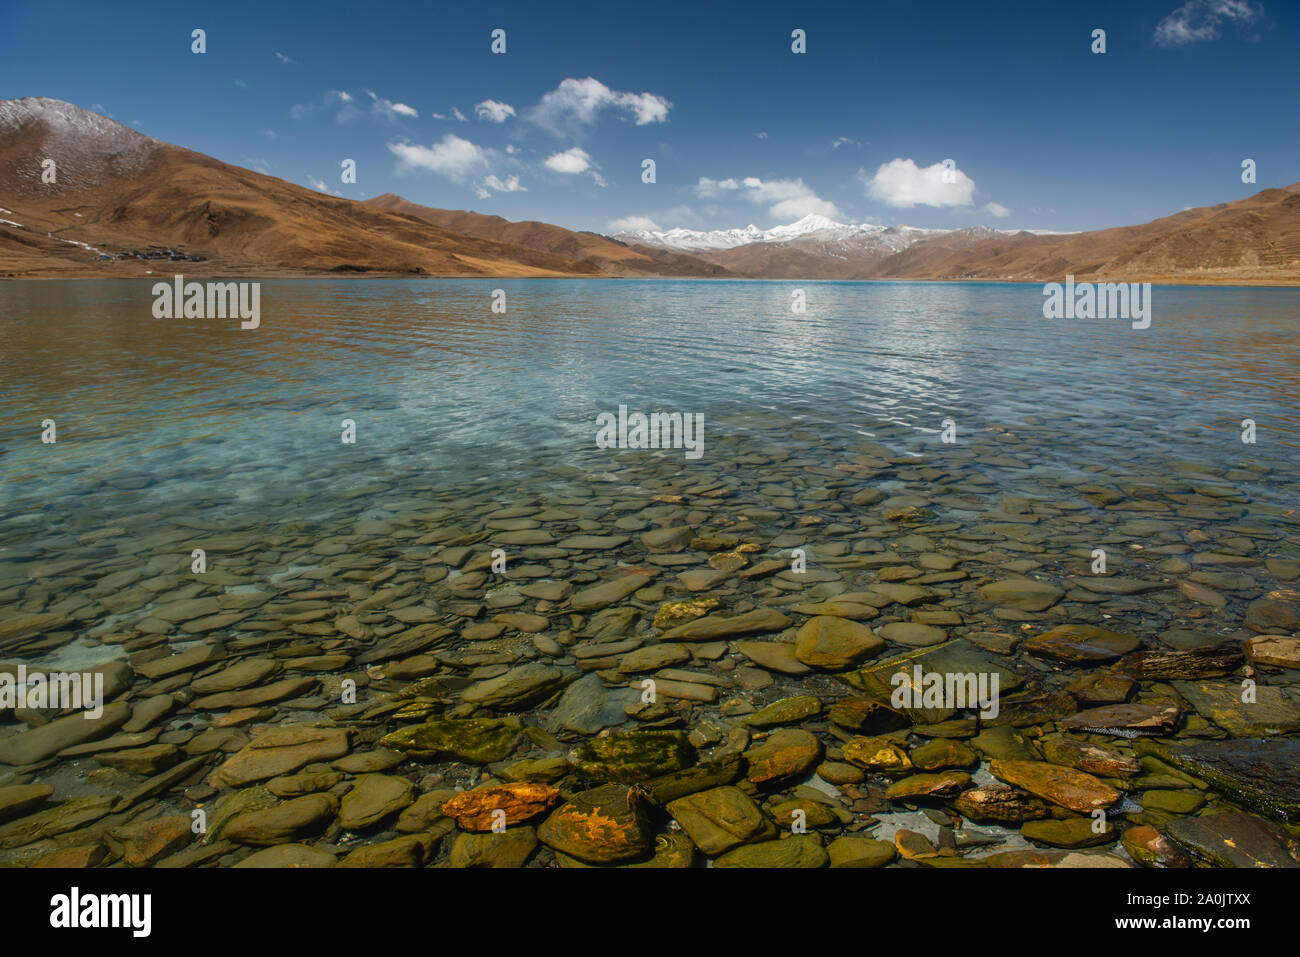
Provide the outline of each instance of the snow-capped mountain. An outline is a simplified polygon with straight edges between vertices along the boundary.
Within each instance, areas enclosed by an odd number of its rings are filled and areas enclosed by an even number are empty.
[[[809,214],[795,222],[764,230],[752,224],[747,227],[704,231],[680,228],[658,231],[642,229],[626,230],[615,233],[612,238],[625,243],[686,252],[720,251],[760,243],[803,243],[807,239],[829,249],[840,243],[845,250],[899,252],[919,241],[952,233],[966,232],[986,238],[1013,234],[1022,230],[998,230],[982,226],[960,229],[924,228],[905,225],[885,226],[870,223],[854,224],[841,223],[819,214]],[[1024,230],[1037,235],[1057,235],[1049,230]]]
[[[810,237],[826,240],[874,237],[890,232],[892,228],[871,224],[856,225],[840,223],[819,214],[809,214],[796,222],[764,230],[752,224],[742,229],[729,229],[706,231],[677,228],[664,231],[630,230],[615,234],[613,238],[623,242],[682,251],[723,250],[756,243],[772,243],[789,242]],[[911,227],[897,227],[906,230]]]
[[[983,240],[1003,240],[1032,231],[1001,231],[984,225],[954,229],[913,227],[908,225],[846,224],[812,213],[795,222],[763,230],[752,224],[742,229],[702,231],[679,228],[664,231],[626,230],[611,237],[632,247],[692,255],[723,268],[736,275],[771,278],[799,276],[816,279],[869,278],[901,261],[928,261],[937,254],[945,256]],[[1047,231],[1033,231],[1043,236]]]
[[[740,275],[782,275],[799,273],[814,278],[834,278],[859,275],[867,267],[910,248],[920,242],[955,234],[973,233],[968,239],[989,238],[1000,234],[980,226],[972,230],[927,229],[903,225],[845,224],[819,214],[810,214],[795,222],[763,230],[752,224],[742,229],[702,231],[679,228],[665,231],[631,230],[618,233],[612,238],[630,245],[696,255]]]

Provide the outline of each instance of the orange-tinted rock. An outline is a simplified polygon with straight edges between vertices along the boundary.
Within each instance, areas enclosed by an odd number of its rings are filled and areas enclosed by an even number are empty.
[[[1105,777],[1124,777],[1140,774],[1142,767],[1135,759],[1106,748],[1058,735],[1045,738],[1042,743],[1044,755],[1050,762],[1071,767],[1084,772]]]
[[[585,862],[599,864],[624,862],[648,854],[651,848],[650,831],[642,815],[639,802],[628,788],[614,783],[580,793],[553,812],[538,828],[537,837],[548,846]]]
[[[498,820],[508,827],[525,822],[550,809],[560,796],[560,792],[550,785],[528,782],[493,784],[460,793],[443,805],[443,813],[454,819],[459,827],[468,831],[491,831]]]
[[[1021,788],[1035,795],[1080,813],[1089,813],[1094,809],[1110,807],[1121,799],[1121,793],[1093,776],[1084,772],[1044,762],[1030,761],[1006,761],[994,760],[990,765],[990,771],[998,779]]]

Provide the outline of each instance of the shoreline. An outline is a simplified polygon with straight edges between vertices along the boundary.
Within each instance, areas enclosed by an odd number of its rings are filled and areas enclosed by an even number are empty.
[[[288,270],[283,273],[237,273],[224,270],[187,270],[180,274],[209,279],[222,278],[248,281],[393,280],[427,281],[460,280],[496,281],[509,280],[572,280],[728,282],[930,284],[1011,284],[1031,286],[1063,281],[1063,277],[1045,279],[981,278],[836,278],[771,277],[635,276],[573,274],[545,275],[516,275],[412,274],[405,272],[376,272],[370,273]],[[1149,275],[1112,275],[1103,277],[1089,274],[1073,274],[1077,282],[1149,283],[1160,286],[1189,286],[1243,288],[1300,288],[1300,276],[1276,278],[1240,279],[1191,278]],[[157,280],[161,276],[175,276],[176,272],[160,271],[147,274],[125,275],[78,271],[69,274],[21,273],[0,275],[0,282],[13,281]]]

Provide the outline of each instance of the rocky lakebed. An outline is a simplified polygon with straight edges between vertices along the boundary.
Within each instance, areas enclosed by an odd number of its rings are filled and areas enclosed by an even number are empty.
[[[138,498],[153,479],[113,477],[77,505],[4,527],[0,565],[0,669],[100,671],[105,685],[102,715],[18,707],[0,715],[0,864],[9,867],[1300,867],[1300,514],[1294,508],[1295,474],[1253,460],[1056,467],[1044,424],[1028,416],[1014,429],[985,429],[958,446],[906,451],[883,423],[874,437],[721,437],[703,462],[684,465],[680,452],[623,452],[544,462],[528,484],[358,470],[352,485],[258,510],[232,494],[158,512]],[[897,706],[898,673],[981,676],[997,706],[919,695]],[[192,550],[204,549],[206,571],[191,571]]]

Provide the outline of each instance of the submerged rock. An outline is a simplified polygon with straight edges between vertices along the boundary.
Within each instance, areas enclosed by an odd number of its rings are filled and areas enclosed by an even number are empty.
[[[502,760],[513,752],[522,734],[522,726],[517,719],[472,719],[438,718],[423,724],[401,728],[383,737],[379,742],[380,746],[404,752],[414,757],[430,760],[449,758],[481,764]]]
[[[499,823],[506,827],[527,822],[550,809],[560,796],[560,792],[550,785],[525,782],[488,785],[460,793],[445,803],[442,810],[445,815],[454,819],[459,827],[468,831],[490,831]]]
[[[875,654],[884,648],[884,641],[867,626],[845,618],[822,615],[809,619],[798,631],[795,644],[795,657],[806,665],[827,670],[839,670],[851,667],[865,658]]]
[[[760,785],[773,785],[792,779],[800,778],[814,766],[821,756],[821,744],[813,734],[802,729],[782,729],[771,734],[765,740],[744,752],[744,757],[748,763],[747,778],[750,782]]]
[[[722,855],[714,861],[714,868],[818,868],[827,866],[831,861],[821,842],[821,838],[813,834],[791,836],[778,840],[740,846]]]
[[[1042,801],[1006,784],[994,783],[966,790],[952,802],[952,807],[971,820],[977,823],[992,823],[1005,824],[1016,823],[1048,817],[1052,810]]]
[[[776,833],[776,828],[749,796],[736,787],[724,786],[691,794],[668,803],[667,810],[701,851],[710,856],[716,856],[744,843],[771,839]]]
[[[521,710],[545,700],[577,676],[573,673],[539,663],[530,663],[510,669],[497,677],[478,682],[461,692],[462,701],[483,707],[501,710]]]
[[[994,760],[988,769],[997,778],[1076,812],[1089,813],[1095,809],[1111,807],[1121,799],[1121,793],[1090,774],[1044,762]]]
[[[1151,750],[1171,765],[1206,782],[1217,791],[1243,806],[1288,823],[1300,824],[1300,739],[1290,738],[1252,739],[1206,742],[1182,747],[1152,743]]]
[[[1029,579],[1005,579],[981,587],[978,592],[980,599],[995,605],[1034,612],[1047,610],[1065,595],[1062,590],[1050,584]]]
[[[311,763],[329,761],[343,756],[349,749],[347,730],[339,728],[321,728],[291,725],[272,728],[259,733],[244,747],[213,772],[209,780],[213,787],[238,787],[256,781],[290,774]]]
[[[1114,660],[1135,650],[1141,644],[1135,636],[1122,634],[1094,626],[1077,624],[1060,626],[1029,639],[1021,644],[1022,649],[1034,655],[1072,663],[1101,663]]]
[[[579,774],[592,779],[630,784],[642,782],[685,768],[694,763],[695,753],[685,733],[679,731],[639,730],[598,737],[578,747],[571,755],[571,762]]]
[[[626,788],[615,783],[580,793],[554,811],[538,828],[537,835],[542,842],[555,849],[587,863],[606,864],[628,861],[648,854],[652,845],[650,832],[637,801]]]
[[[1276,824],[1250,814],[1230,812],[1226,813],[1176,819],[1165,825],[1165,833],[1194,856],[1218,867],[1300,868],[1300,845]]]

